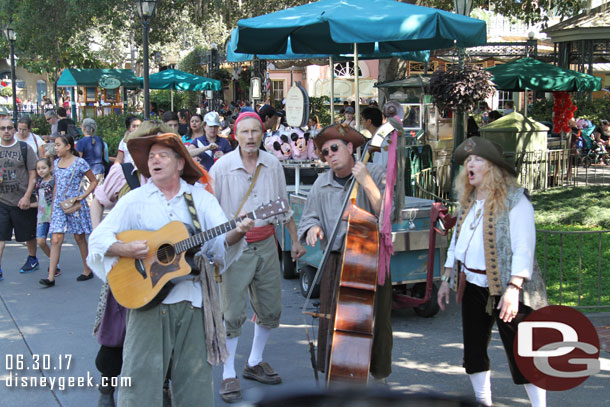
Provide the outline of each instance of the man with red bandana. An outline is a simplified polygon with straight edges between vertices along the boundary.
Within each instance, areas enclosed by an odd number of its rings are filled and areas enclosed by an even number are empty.
[[[223,315],[225,323],[229,356],[224,365],[223,380],[219,392],[224,402],[234,402],[241,399],[241,388],[235,370],[235,355],[241,330],[246,318],[247,305],[246,300],[249,293],[250,303],[255,315],[256,323],[251,351],[243,371],[243,377],[266,384],[281,384],[281,378],[263,358],[263,352],[272,328],[278,327],[281,313],[281,271],[276,247],[274,218],[264,220],[256,220],[254,228],[246,236],[247,245],[240,258],[229,267],[222,276],[220,285]],[[211,167],[210,174],[214,182],[215,195],[228,218],[233,218],[241,212],[248,212],[278,197],[287,198],[286,182],[281,164],[273,155],[259,149],[265,127],[256,112],[242,112],[235,122],[234,133],[239,147],[223,156]],[[291,258],[296,259],[305,253],[304,247],[299,243],[295,224],[290,211],[276,218],[286,224],[292,243]],[[248,195],[252,183],[253,187]]]

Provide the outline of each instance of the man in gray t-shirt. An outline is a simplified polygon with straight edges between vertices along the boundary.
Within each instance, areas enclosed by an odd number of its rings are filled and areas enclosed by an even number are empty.
[[[20,242],[26,241],[29,256],[20,271],[23,273],[35,271],[39,265],[36,255],[36,208],[30,208],[35,183],[36,171],[35,173],[36,156],[32,148],[25,143],[25,151],[20,143],[15,137],[15,127],[10,119],[0,119],[0,238],[0,280],[3,279],[1,261],[6,241],[10,241],[14,230],[16,240]]]

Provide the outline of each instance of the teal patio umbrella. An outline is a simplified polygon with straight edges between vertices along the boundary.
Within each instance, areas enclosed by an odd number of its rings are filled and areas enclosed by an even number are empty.
[[[493,76],[492,80],[499,90],[510,91],[540,90],[549,92],[554,91],[600,91],[602,86],[601,78],[572,70],[559,67],[530,58],[524,58],[519,60],[495,66],[487,69]]]
[[[150,75],[149,78],[149,89],[171,89],[171,110],[173,110],[173,90],[192,91],[200,91],[209,90],[220,91],[222,88],[221,81],[196,75],[186,72],[174,69],[169,69]],[[143,81],[143,78],[138,78],[142,81]]]
[[[424,51],[441,48],[478,46],[486,44],[486,22],[433,8],[422,7],[390,0],[320,0],[320,1],[238,21],[236,53],[266,55],[285,54],[291,51],[296,54],[314,55],[319,54],[341,55],[350,54],[354,56],[354,65],[358,66],[358,54],[372,55],[376,52],[380,55],[413,51]],[[359,83],[356,76],[356,93],[359,94]],[[359,104],[356,104],[356,116],[358,122]]]
[[[288,41],[286,52],[282,54],[245,54],[236,52],[238,35],[237,29],[232,29],[230,41],[227,47],[227,60],[231,62],[240,62],[249,61],[255,58],[266,60],[292,60],[315,59],[330,58],[329,63],[332,69],[333,61],[338,61],[353,60],[355,55],[351,54],[334,55],[328,54],[295,54],[292,50],[290,37]],[[421,61],[422,62],[428,61],[430,53],[429,51],[395,52],[381,53],[377,47],[371,54],[359,54],[358,59],[378,59],[396,57],[407,60]],[[331,76],[331,95],[330,99],[334,101],[334,77]],[[334,117],[334,104],[331,102],[331,117]]]
[[[437,9],[412,5],[391,0],[321,0],[316,2],[283,10],[265,15],[239,20],[238,25],[239,36],[236,51],[240,53],[271,54],[281,54],[286,53],[289,37],[293,53],[301,54],[354,54],[353,44],[358,44],[358,53],[371,54],[377,49],[382,53],[400,52],[449,48],[454,46],[463,47],[479,46],[486,43],[486,25],[484,21]]]

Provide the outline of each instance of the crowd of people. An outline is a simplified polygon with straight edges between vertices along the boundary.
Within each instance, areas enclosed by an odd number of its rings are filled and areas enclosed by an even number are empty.
[[[17,129],[9,118],[0,118],[2,181],[0,188],[0,261],[6,240],[25,242],[29,253],[21,273],[38,269],[37,246],[49,257],[48,275],[39,284],[53,288],[60,273],[59,261],[65,233],[73,234],[83,261],[83,270],[76,279],[85,282],[95,275],[103,281],[94,331],[100,345],[95,363],[102,377],[130,376],[133,386],[118,388],[119,406],[213,405],[215,390],[226,403],[243,399],[236,366],[237,348],[250,304],[256,322],[249,356],[242,363],[241,377],[269,385],[281,383],[283,378],[264,358],[265,347],[281,316],[281,276],[274,225],[284,224],[290,236],[293,261],[305,254],[305,245],[314,246],[319,240],[324,247],[335,224],[341,225],[322,279],[320,318],[317,370],[329,374],[334,314],[346,229],[337,203],[343,200],[352,177],[359,182],[357,206],[369,212],[380,226],[380,236],[391,230],[397,137],[401,136],[404,112],[397,102],[389,102],[382,110],[373,105],[362,110],[361,126],[371,134],[387,136],[381,149],[369,164],[358,162],[354,152],[367,141],[355,127],[352,106],[345,106],[343,123],[321,128],[314,114],[305,128],[289,128],[283,112],[267,104],[256,109],[235,104],[201,115],[184,110],[163,113],[153,121],[127,116],[125,133],[113,165],[109,165],[108,148],[91,118],[79,123],[84,136],[77,141],[70,133],[71,121],[62,107],[44,115],[57,132],[50,149],[31,132],[31,122],[22,118]],[[497,145],[475,136],[457,148],[455,159],[464,166],[455,182],[461,209],[449,251],[438,301],[442,309],[449,301],[449,282],[462,290],[465,366],[479,403],[491,406],[490,364],[486,352],[492,325],[497,323],[508,356],[514,383],[524,385],[533,406],[545,406],[545,392],[524,379],[510,354],[517,323],[545,303],[544,285],[535,264],[533,209],[524,190],[517,185],[514,166],[505,161]],[[125,309],[116,301],[107,280],[118,258],[147,259],[154,248],[144,239],[123,241],[116,235],[129,230],[155,231],[178,219],[192,234],[218,227],[234,219],[232,227],[185,254],[192,273],[173,280],[150,305],[140,309]],[[322,159],[330,168],[313,185],[298,226],[291,210],[268,219],[252,219],[243,215],[278,197],[287,199],[287,188],[281,159]],[[374,380],[383,383],[392,371],[392,330],[390,317],[392,294],[389,261],[381,263],[378,283],[370,371]],[[492,230],[495,242],[516,256],[489,256],[482,230]],[[99,406],[115,406],[115,388],[101,386]],[[214,364],[223,366],[222,380],[214,391],[211,368]]]

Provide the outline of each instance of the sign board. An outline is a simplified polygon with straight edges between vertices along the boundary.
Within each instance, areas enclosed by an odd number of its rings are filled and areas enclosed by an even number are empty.
[[[250,83],[250,100],[257,99],[262,99],[262,79],[259,77],[252,77]]]
[[[115,89],[121,86],[121,83],[119,79],[115,77],[107,75],[104,76],[103,76],[99,79],[98,83],[101,88],[108,89]]]
[[[213,91],[211,90],[206,90],[205,93],[206,96],[204,97],[207,99],[213,99]]]
[[[309,117],[309,99],[306,91],[298,81],[293,85],[286,95],[286,119],[289,126],[296,127],[302,127],[307,125]]]

